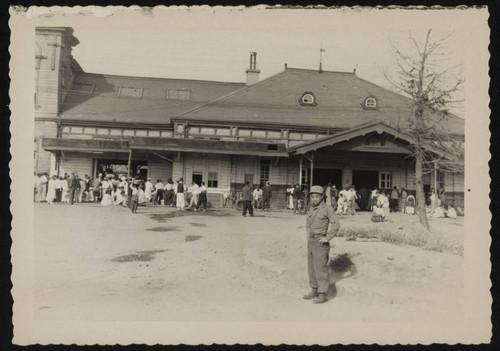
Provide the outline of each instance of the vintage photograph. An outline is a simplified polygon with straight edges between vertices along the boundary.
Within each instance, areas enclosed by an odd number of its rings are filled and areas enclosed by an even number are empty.
[[[490,212],[478,213],[489,204],[466,197],[485,195],[468,180],[489,179],[487,170],[474,167],[468,152],[487,156],[477,135],[488,122],[487,104],[474,110],[487,92],[488,82],[477,86],[470,68],[475,66],[481,79],[487,69],[487,9],[383,9],[367,8],[307,9],[224,7],[113,7],[11,9],[13,34],[26,35],[28,55],[10,64],[23,63],[28,100],[24,105],[25,154],[32,157],[33,180],[23,174],[23,201],[18,208],[33,209],[26,232],[13,230],[13,243],[29,241],[29,252],[27,280],[14,281],[14,301],[30,301],[14,313],[15,338],[19,343],[140,342],[209,344],[214,343],[252,343],[319,344],[367,342],[407,343],[489,341],[488,268],[471,273],[467,267],[489,262],[487,250],[483,261],[472,263],[468,241],[489,241],[488,231],[468,227],[468,216],[488,224]],[[483,291],[473,329],[469,329],[471,288]],[[316,325],[341,325],[315,339]],[[222,332],[217,324],[236,329],[234,334]],[[62,333],[60,326],[81,326]],[[142,328],[123,329],[128,322]],[[164,334],[147,331],[158,327]]]

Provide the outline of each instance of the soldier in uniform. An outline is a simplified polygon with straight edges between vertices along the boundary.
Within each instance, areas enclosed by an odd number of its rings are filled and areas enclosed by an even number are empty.
[[[307,256],[309,283],[312,291],[302,297],[305,299],[314,299],[313,303],[323,303],[327,301],[327,291],[329,287],[329,271],[327,266],[329,259],[330,241],[337,233],[340,227],[339,220],[332,207],[325,204],[323,200],[323,187],[319,186],[313,186],[310,191],[310,209],[306,219],[306,225],[308,238],[307,247]]]

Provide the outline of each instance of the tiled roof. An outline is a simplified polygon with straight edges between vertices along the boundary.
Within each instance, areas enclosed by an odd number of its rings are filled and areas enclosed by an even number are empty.
[[[351,128],[364,123],[373,122],[382,122],[397,128],[405,129],[407,118],[411,112],[411,103],[410,99],[357,77],[354,73],[319,71],[287,68],[283,72],[263,80],[256,84],[231,93],[208,104],[180,114],[175,119],[183,120],[239,122],[247,122],[267,124],[297,125],[314,127],[337,128]],[[456,116],[450,115],[447,122],[447,129],[454,134],[464,135],[464,120]],[[316,98],[317,106],[303,106],[298,102],[304,92],[312,92]],[[365,99],[370,96],[375,97],[379,103],[376,110],[363,109],[362,105]]]
[[[84,73],[78,73],[74,80],[70,91],[66,97],[62,108],[61,117],[67,120],[102,121],[106,122],[152,124],[170,124],[170,117],[185,111],[189,110],[244,87],[245,83],[230,83],[194,80],[131,77]],[[179,90],[186,89],[190,91],[190,100],[170,99],[165,98],[167,89]],[[118,97],[119,87],[127,88],[140,89],[142,97]],[[90,93],[84,90],[91,89],[92,85],[94,90]]]

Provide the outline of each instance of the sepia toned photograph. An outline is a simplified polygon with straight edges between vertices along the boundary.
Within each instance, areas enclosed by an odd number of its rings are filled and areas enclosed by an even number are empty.
[[[137,7],[11,8],[12,136],[12,177],[12,205],[14,344],[131,344],[328,344],[368,343],[391,344],[488,342],[491,337],[489,263],[488,132],[488,8],[461,9],[347,8],[288,9],[281,7]]]

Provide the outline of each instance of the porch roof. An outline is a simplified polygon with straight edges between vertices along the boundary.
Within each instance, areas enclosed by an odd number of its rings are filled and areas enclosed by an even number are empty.
[[[414,137],[406,133],[403,133],[381,122],[374,122],[370,123],[366,123],[326,137],[320,138],[313,141],[302,144],[292,147],[288,150],[290,154],[304,154],[310,151],[317,150],[317,149],[332,145],[374,132],[381,134],[384,132],[402,140],[406,141],[410,144],[414,144],[416,140]],[[443,152],[433,147],[430,151],[440,154]]]
[[[104,152],[128,152],[129,150],[146,151],[152,151],[190,152],[205,153],[262,156],[281,157],[287,157],[286,144],[273,144],[253,142],[240,142],[213,140],[206,140],[140,137],[130,137],[132,138],[119,140],[83,139],[43,138],[42,145],[44,149],[50,151]]]

